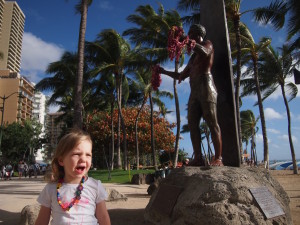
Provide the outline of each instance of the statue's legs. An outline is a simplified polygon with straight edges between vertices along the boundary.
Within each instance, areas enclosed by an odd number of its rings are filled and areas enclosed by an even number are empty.
[[[207,102],[202,104],[203,108],[203,117],[205,120],[210,130],[213,144],[214,145],[215,153],[215,158],[211,164],[213,166],[221,166],[223,165],[222,160],[222,140],[220,126],[219,128],[217,117],[217,112],[216,103]]]
[[[194,159],[187,164],[190,166],[203,166],[205,165],[204,160],[202,156],[201,149],[201,138],[200,127],[199,127],[202,114],[200,103],[192,100],[191,96],[188,104],[188,124],[190,131],[190,137],[192,142],[194,154]]]

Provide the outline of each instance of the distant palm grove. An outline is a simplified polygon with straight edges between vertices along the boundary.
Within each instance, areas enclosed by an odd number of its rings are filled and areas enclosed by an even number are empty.
[[[169,161],[175,166],[187,155],[179,148],[180,132],[188,132],[188,126],[180,124],[179,102],[175,79],[173,85],[173,93],[153,89],[152,83],[152,69],[155,65],[165,63],[169,61],[167,46],[169,30],[174,26],[183,27],[196,23],[200,23],[200,0],[178,0],[177,9],[166,11],[161,3],[156,11],[149,5],[141,5],[136,8],[135,13],[126,18],[133,25],[121,34],[112,28],[100,31],[94,40],[85,40],[88,8],[93,6],[93,0],[82,0],[75,6],[81,17],[77,52],[65,52],[59,61],[53,62],[49,65],[46,71],[49,76],[40,81],[35,87],[41,91],[49,91],[53,93],[48,102],[49,105],[59,105],[60,111],[65,113],[58,119],[65,122],[65,133],[69,128],[76,127],[88,130],[94,140],[93,157],[94,167],[106,167],[110,169],[119,168],[128,169],[133,163],[137,169],[148,166],[157,169],[161,163]],[[241,0],[225,0],[225,5],[233,64],[237,121],[241,156],[243,152],[243,143],[250,144],[249,154],[250,159],[257,163],[255,136],[258,131],[257,125],[261,122],[261,131],[263,136],[264,160],[267,169],[269,165],[269,153],[267,133],[264,111],[264,100],[273,94],[278,87],[281,91],[288,120],[287,126],[294,173],[298,174],[291,130],[291,118],[289,106],[289,101],[296,97],[298,90],[295,84],[287,81],[288,77],[293,76],[293,72],[299,64],[300,28],[300,0],[271,0],[265,7],[250,9],[244,12],[240,11]],[[245,13],[250,13],[255,21],[264,24],[270,24],[277,30],[287,26],[286,43],[280,48],[276,49],[272,48],[272,40],[267,37],[261,37],[259,42],[255,42],[250,29],[240,20]],[[260,116],[256,118],[251,110],[239,111],[244,96],[256,95]],[[175,98],[177,124],[172,124],[165,120],[165,115],[169,112],[164,103],[165,98]],[[207,140],[208,146],[203,147],[210,158],[213,153],[209,145],[210,141],[210,134],[204,122],[201,126],[203,138]],[[184,61],[185,51],[174,65],[174,70],[178,70]],[[50,155],[55,149],[48,148],[45,155]],[[181,17],[180,12],[190,16]],[[242,66],[247,69],[241,71]]]

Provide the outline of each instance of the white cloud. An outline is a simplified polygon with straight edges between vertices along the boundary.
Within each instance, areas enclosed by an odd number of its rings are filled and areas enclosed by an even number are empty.
[[[107,10],[112,10],[113,8],[113,7],[110,3],[109,1],[100,1],[99,4],[100,9]]]
[[[171,123],[176,123],[176,114],[172,112],[173,113],[170,113],[166,114],[166,119]]]
[[[284,134],[286,135],[279,136],[279,139],[289,142],[289,138],[288,135]],[[298,139],[294,136],[292,134],[292,139],[294,144],[298,143]]]
[[[52,62],[59,60],[64,51],[64,49],[52,43],[48,43],[37,37],[31,33],[25,32],[23,37],[22,54],[21,67],[22,75],[26,76],[30,76],[31,80],[38,83],[39,79],[37,76],[38,73],[44,73],[48,65]]]
[[[278,119],[282,119],[285,117],[283,116],[279,113],[274,110],[275,109],[270,108],[266,108],[264,111],[264,112],[266,119],[267,120]]]
[[[262,134],[256,134],[256,141],[259,143],[263,143],[263,138]]]
[[[268,127],[267,131],[274,134],[280,134],[280,131],[275,129],[269,128]]]

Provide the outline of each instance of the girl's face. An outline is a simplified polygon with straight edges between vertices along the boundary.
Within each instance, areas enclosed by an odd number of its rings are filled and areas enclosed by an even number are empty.
[[[87,140],[83,140],[73,149],[62,158],[59,159],[59,164],[64,167],[65,176],[64,178],[64,182],[69,183],[79,183],[83,175],[84,176],[89,170],[91,165],[92,153],[92,146],[91,142]]]

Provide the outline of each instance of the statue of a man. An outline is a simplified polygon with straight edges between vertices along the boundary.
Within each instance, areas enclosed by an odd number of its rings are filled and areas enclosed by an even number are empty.
[[[222,166],[222,141],[220,128],[217,119],[217,92],[211,71],[214,55],[214,50],[211,41],[207,40],[203,40],[206,34],[205,28],[199,24],[195,24],[190,27],[188,34],[190,40],[196,41],[195,47],[193,49],[193,53],[187,65],[181,73],[167,71],[160,67],[160,73],[165,74],[175,79],[179,79],[179,83],[186,78],[190,76],[190,82],[191,92],[188,104],[188,125],[190,130],[190,134],[194,152],[194,159],[189,164],[189,166],[201,166],[206,165],[201,151],[201,143],[200,122],[202,115],[210,130],[215,152],[215,157],[211,164],[213,166]]]

